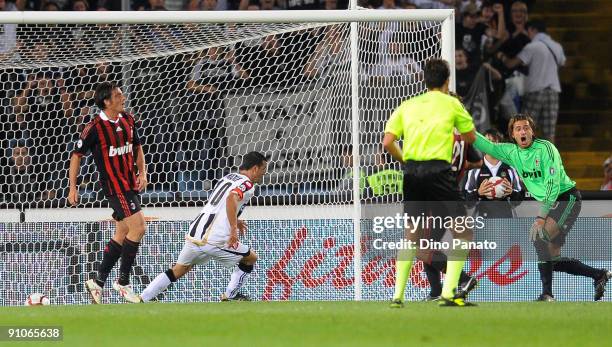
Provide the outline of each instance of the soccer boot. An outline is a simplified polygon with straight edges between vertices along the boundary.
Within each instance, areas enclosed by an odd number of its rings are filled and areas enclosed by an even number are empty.
[[[251,301],[251,300],[248,296],[241,293],[237,293],[234,297],[231,298],[227,297],[225,293],[223,293],[221,297],[221,301],[223,302],[234,301]]]
[[[102,291],[103,289],[97,283],[93,278],[85,282],[85,287],[88,292],[89,293],[91,298],[92,304],[101,304]]]
[[[131,303],[139,303],[143,302],[139,295],[135,294],[133,290],[131,286],[132,285],[120,285],[117,280],[113,284],[113,289],[115,289],[119,294],[122,297],[127,301]]]
[[[478,306],[474,303],[468,302],[464,300],[464,298],[459,297],[455,296],[454,298],[447,298],[441,297],[440,300],[439,306],[442,307],[465,307]]]
[[[547,302],[552,302],[556,301],[553,295],[544,293],[542,293],[537,299],[536,301]]]
[[[393,299],[390,304],[389,307],[392,308],[403,308],[404,306],[404,304],[402,300],[400,299]]]
[[[605,292],[606,286],[610,278],[612,278],[612,272],[605,270],[604,269],[605,272],[600,278],[594,281],[594,285],[595,291],[594,300],[597,301],[601,300],[603,297]]]
[[[477,279],[474,277],[470,277],[468,281],[461,283],[459,287],[455,296],[457,298],[459,298],[466,299],[469,293],[475,289],[477,287],[478,283]]]

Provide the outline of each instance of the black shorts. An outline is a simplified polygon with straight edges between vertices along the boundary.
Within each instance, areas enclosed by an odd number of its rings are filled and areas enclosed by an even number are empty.
[[[403,188],[404,212],[409,215],[417,216],[421,215],[448,216],[455,217],[468,215],[463,197],[459,190],[456,178],[448,162],[435,160],[421,162],[409,161],[405,166],[404,171]]]
[[[120,221],[140,211],[141,211],[140,198],[138,192],[134,191],[129,191],[119,195],[113,195],[107,196],[107,198],[109,205],[113,210],[112,218],[116,220],[116,221]]]
[[[556,222],[559,228],[560,232],[555,238],[551,240],[552,243],[560,246],[564,245],[567,234],[571,229],[575,223],[581,211],[581,194],[575,187],[559,195],[549,212],[548,216]]]

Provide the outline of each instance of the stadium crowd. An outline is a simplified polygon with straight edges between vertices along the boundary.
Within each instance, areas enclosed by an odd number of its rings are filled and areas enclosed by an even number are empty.
[[[136,62],[128,70],[137,72],[130,76],[132,84],[130,92],[133,97],[130,106],[140,117],[153,189],[171,191],[198,191],[210,189],[215,179],[221,177],[221,168],[233,165],[223,152],[227,142],[222,101],[227,88],[248,87],[275,84],[292,85],[324,76],[331,65],[345,62],[339,61],[339,33],[334,30],[309,30],[292,34],[269,36],[265,39],[235,45],[232,49],[212,48],[194,54],[182,53],[176,56]],[[489,0],[381,0],[360,0],[359,5],[366,8],[456,8],[456,91],[468,106],[483,90],[487,95],[488,121],[503,134],[510,115],[522,110],[538,116],[538,126],[544,130],[543,136],[553,141],[560,87],[557,69],[565,60],[562,48],[547,35],[542,22],[528,22],[528,11],[535,1]],[[104,81],[122,81],[122,67],[119,63],[99,63],[87,66],[44,68],[0,71],[0,168],[0,202],[21,203],[52,200],[54,206],[65,206],[67,161],[76,135],[95,111],[91,101],[96,83]],[[348,0],[138,0],[131,3],[133,10],[295,10],[318,9],[325,10],[347,8]],[[29,61],[44,61],[57,47],[49,40],[22,41],[17,25],[0,24],[0,59],[19,58]],[[86,0],[0,0],[0,11],[91,11],[120,10],[121,1],[103,0],[90,3]],[[382,60],[375,57],[363,57],[374,62],[368,76],[386,79],[416,77],[420,70],[419,64],[406,54],[399,59]],[[72,30],[70,42],[78,42],[70,49],[82,49],[97,52],[118,49],[115,37],[98,37],[88,31]],[[398,187],[381,188],[379,171],[392,179],[396,176],[384,161],[377,160],[364,183],[374,195],[397,192]],[[407,41],[390,30],[382,30],[375,39],[378,50],[401,54],[411,50]],[[179,95],[157,81],[172,79],[172,75],[187,76]],[[158,45],[176,45],[165,32],[152,32],[159,39],[147,49],[154,51]],[[337,187],[323,187],[342,191],[351,172],[348,166],[336,176]],[[97,182],[94,171],[86,169],[83,182]],[[534,48],[533,42],[545,43]],[[172,63],[173,71],[164,70]],[[609,180],[601,188],[610,187]],[[173,181],[178,186],[167,186]]]

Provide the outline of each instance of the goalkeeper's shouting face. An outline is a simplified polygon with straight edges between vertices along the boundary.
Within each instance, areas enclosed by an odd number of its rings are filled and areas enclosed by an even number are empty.
[[[524,148],[528,148],[533,143],[535,127],[533,119],[529,115],[521,114],[517,114],[510,119],[508,129],[510,137],[516,142],[519,147]]]

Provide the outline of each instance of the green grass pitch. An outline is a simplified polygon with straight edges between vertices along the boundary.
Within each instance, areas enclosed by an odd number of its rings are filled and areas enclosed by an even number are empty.
[[[519,303],[482,303],[477,307],[456,308],[438,307],[436,303],[408,303],[404,309],[390,309],[386,302],[233,302],[229,303],[164,303],[109,305],[26,307],[0,307],[0,325],[61,325],[64,329],[64,342],[20,342],[15,345],[112,346],[168,346],[172,347],[193,346],[464,346],[597,346],[609,345],[612,340],[612,302],[570,303],[566,302],[544,303],[523,302]]]

